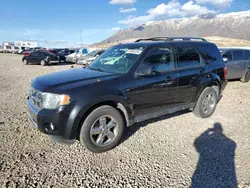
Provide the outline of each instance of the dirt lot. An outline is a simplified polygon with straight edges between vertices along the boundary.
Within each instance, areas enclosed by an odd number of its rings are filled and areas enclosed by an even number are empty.
[[[214,115],[208,119],[199,119],[192,114],[185,112],[139,124],[127,130],[124,141],[117,147],[111,151],[100,154],[94,154],[81,147],[78,142],[71,146],[54,144],[48,137],[33,128],[27,118],[25,103],[31,79],[39,75],[70,68],[70,65],[40,67],[42,66],[32,65],[25,66],[21,64],[21,56],[8,54],[0,54],[0,186],[5,187],[126,187],[188,187],[192,185],[192,187],[250,187],[250,83],[244,84],[238,81],[230,82],[226,89]],[[215,126],[212,134],[206,130]]]

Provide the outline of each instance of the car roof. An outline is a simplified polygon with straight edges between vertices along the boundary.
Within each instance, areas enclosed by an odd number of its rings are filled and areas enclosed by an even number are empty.
[[[125,47],[130,46],[137,47],[135,46],[142,47],[149,47],[165,44],[182,44],[180,43],[187,44],[193,43],[200,44],[214,44],[206,41],[201,41],[203,42],[199,41],[144,41],[146,42],[142,41],[144,42],[139,42],[125,43],[119,44],[115,46],[123,46]]]
[[[226,51],[227,50],[250,50],[250,49],[244,48],[245,47],[240,48],[236,47],[229,47],[231,48],[227,47],[221,47],[218,49]]]

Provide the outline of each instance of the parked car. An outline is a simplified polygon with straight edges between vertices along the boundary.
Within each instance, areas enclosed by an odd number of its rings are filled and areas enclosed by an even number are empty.
[[[58,59],[56,55],[52,53],[45,51],[35,51],[28,54],[27,54],[23,57],[22,62],[24,65],[31,64],[39,64],[43,66],[50,64],[53,64],[58,63]]]
[[[11,49],[11,53],[17,54],[20,49],[20,47],[19,46],[15,46]]]
[[[76,63],[77,64],[87,66],[91,63],[98,57],[103,53],[106,51],[104,50],[97,50],[93,51],[86,55],[80,56]]]
[[[63,49],[64,50],[60,50],[57,55],[58,55],[59,61],[59,62],[63,62],[61,61],[66,62],[66,57],[71,54],[75,52],[75,50]]]
[[[234,79],[239,79],[243,82],[249,82],[250,78],[250,50],[242,49],[224,48],[220,48],[220,51],[227,68],[228,73],[227,77],[229,80]]]
[[[125,127],[153,118],[185,109],[189,109],[193,111],[196,116],[203,118],[208,118],[214,113],[216,106],[222,95],[222,92],[227,85],[226,74],[226,69],[219,51],[215,44],[207,42],[205,39],[189,38],[152,38],[150,39],[140,39],[133,43],[121,44],[111,47],[90,65],[86,68],[72,69],[60,72],[52,73],[35,78],[31,84],[30,92],[27,103],[30,119],[35,127],[56,141],[66,143],[72,143],[77,139],[92,152],[104,152],[113,148],[118,144],[122,137]],[[125,51],[117,61],[112,63],[104,61],[114,54]]]
[[[89,52],[88,48],[83,48],[75,50],[75,52],[67,56],[66,57],[66,61],[70,63],[76,63],[79,57],[82,56],[87,55]]]

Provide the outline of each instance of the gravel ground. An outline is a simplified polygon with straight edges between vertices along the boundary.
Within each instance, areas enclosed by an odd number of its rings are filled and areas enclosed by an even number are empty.
[[[123,142],[113,150],[102,154],[93,154],[81,146],[78,142],[71,146],[55,144],[46,136],[33,128],[27,118],[25,103],[31,79],[40,75],[70,68],[70,65],[52,66],[42,67],[38,65],[31,65],[25,66],[21,64],[21,56],[8,54],[0,54],[0,185],[4,187],[124,187],[233,187],[250,187],[250,107],[250,83],[244,84],[238,81],[230,82],[227,87],[214,115],[208,119],[199,119],[191,113],[185,112],[145,122],[128,129]]]

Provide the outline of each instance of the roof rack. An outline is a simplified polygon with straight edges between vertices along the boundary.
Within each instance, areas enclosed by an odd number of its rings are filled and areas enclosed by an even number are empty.
[[[207,40],[203,38],[195,37],[155,37],[153,38],[139,39],[134,42],[147,41],[200,41],[207,42]]]

